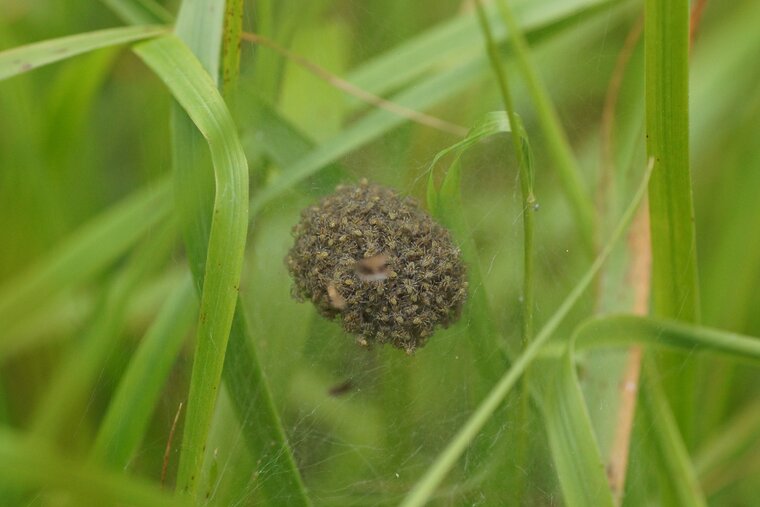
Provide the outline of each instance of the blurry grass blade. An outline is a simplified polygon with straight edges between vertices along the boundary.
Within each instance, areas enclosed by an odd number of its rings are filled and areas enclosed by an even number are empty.
[[[537,67],[533,60],[525,37],[506,0],[497,0],[496,4],[509,31],[518,65],[527,83],[527,88],[538,113],[539,123],[546,139],[549,153],[552,157],[559,177],[572,206],[571,208],[588,252],[594,252],[594,225],[593,208],[590,196],[584,187],[581,169],[574,155],[565,131],[562,126],[556,109],[543,82],[539,77]]]
[[[760,400],[755,400],[730,420],[725,423],[722,427],[700,450],[696,455],[695,462],[695,468],[698,473],[703,484],[712,482],[710,478],[720,475],[738,462],[742,462],[736,458],[756,452],[760,442]]]
[[[125,268],[112,280],[95,312],[95,317],[81,341],[69,351],[62,364],[55,373],[48,389],[40,402],[34,418],[33,433],[53,440],[64,434],[68,427],[69,417],[81,410],[87,394],[96,380],[99,372],[123,330],[127,304],[140,281],[165,261],[176,237],[174,224],[168,224],[158,230],[156,236],[146,239],[144,244],[133,254]]]
[[[428,169],[427,196],[428,208],[433,216],[450,229],[457,240],[468,263],[469,273],[470,295],[465,306],[466,319],[470,326],[468,332],[475,354],[478,367],[486,380],[493,382],[501,373],[506,363],[504,355],[497,353],[504,345],[499,338],[491,316],[490,307],[483,283],[483,278],[479,265],[476,247],[468,226],[464,219],[464,211],[461,198],[461,156],[471,147],[485,138],[502,133],[511,132],[509,120],[503,111],[488,114],[475,125],[464,139],[437,153]],[[453,154],[453,161],[444,176],[440,190],[436,190],[434,180],[436,164],[447,154]]]
[[[43,258],[37,261],[24,271],[0,287],[0,322],[7,326],[32,312],[68,288],[84,282],[114,261],[136,242],[147,231],[165,218],[169,208],[169,195],[167,182],[162,182],[150,188],[137,192],[86,224]]]
[[[73,494],[80,501],[85,501],[84,505],[129,505],[151,507],[187,506],[189,504],[162,492],[157,486],[144,480],[102,470],[100,467],[85,465],[61,456],[40,442],[2,428],[0,434],[0,481],[10,483],[17,487],[23,487],[60,490]]]
[[[296,64],[327,84],[336,89],[360,99],[372,107],[385,109],[419,124],[423,125],[456,135],[466,135],[466,130],[459,126],[447,121],[400,105],[359,88],[339,76],[316,64],[310,60],[281,46],[274,41],[258,34],[246,32],[241,35],[243,39],[268,48],[290,61]]]
[[[86,143],[87,127],[95,107],[95,102],[103,90],[103,85],[109,77],[120,48],[112,47],[90,53],[68,63],[60,69],[50,84],[51,90],[44,105],[52,130],[48,136],[45,148],[48,159],[56,161],[60,171],[67,173],[67,181],[57,181],[57,202],[62,208],[74,190],[83,184],[78,178],[82,173],[76,169],[82,165],[82,152],[78,149],[72,149]]]
[[[459,161],[465,151],[485,138],[501,133],[513,132],[509,120],[504,111],[490,112],[477,122],[464,139],[438,152],[428,168],[427,197],[427,207],[431,214],[445,221],[453,218],[451,209],[440,208],[444,200],[450,205],[457,205],[454,201],[459,194],[459,188],[460,184],[458,171],[454,173],[447,171],[442,182],[440,192],[435,187],[434,168],[441,159],[450,154],[454,154],[454,160],[451,165]]]
[[[120,469],[127,466],[131,457],[143,438],[153,411],[186,335],[197,316],[196,294],[188,275],[174,290],[145,334],[114,394],[101,424],[91,455],[96,460]]]
[[[244,126],[245,132],[243,139],[244,144],[247,149],[259,151],[275,164],[280,167],[287,167],[295,163],[315,148],[315,143],[304,135],[292,122],[282,116],[275,107],[255,93],[248,90],[240,90],[240,96],[236,101],[236,112]],[[332,163],[325,167],[324,171],[329,172],[330,168],[337,169],[337,164]]]
[[[541,386],[543,395],[539,403],[542,411],[542,421],[547,433],[549,445],[561,488],[563,504],[569,506],[614,506],[613,499],[605,471],[605,467],[593,429],[587,407],[576,375],[572,347],[561,358],[541,362],[531,370],[531,380],[537,381]]]
[[[172,21],[172,15],[162,6],[153,0],[99,0],[120,17],[125,22],[133,25],[169,23]]]
[[[296,507],[311,505],[272,399],[263,370],[251,341],[249,328],[245,314],[244,305],[241,300],[236,310],[224,367],[225,385],[232,400],[245,441],[250,450],[252,457],[262,464],[258,478],[264,493],[273,504],[282,501],[285,497],[287,505]]]
[[[8,405],[7,392],[6,386],[4,381],[0,380],[0,425],[4,426],[9,425],[10,421],[10,413]]]
[[[253,216],[264,206],[290,189],[296,184],[315,173],[330,163],[409,120],[384,110],[374,110],[339,134],[321,144],[290,167],[286,167],[281,175],[269,185],[257,193],[251,201],[251,212]],[[465,88],[483,68],[483,61],[463,66],[430,79],[408,91],[392,98],[394,102],[413,109],[422,110]]]
[[[240,70],[241,38],[243,19],[244,4],[243,0],[227,0],[225,11],[224,32],[222,54],[222,73],[223,83],[222,87],[226,98],[229,94],[230,88],[235,86],[237,82]]]
[[[216,194],[210,232],[201,300],[197,347],[193,367],[178,481],[178,489],[194,493],[197,485],[223,367],[226,348],[236,304],[247,230],[248,212],[248,168],[235,126],[223,101],[212,81],[187,46],[175,36],[168,36],[136,47],[136,52],[161,77],[208,142],[214,166]]]
[[[0,341],[0,359],[6,360],[30,352],[33,348],[47,346],[75,337],[75,333],[92,314],[95,307],[97,294],[85,289],[55,298],[30,316],[9,329],[7,333],[11,338]],[[135,330],[142,331],[143,325],[154,317],[159,307],[180,279],[178,267],[167,270],[164,274],[155,276],[146,283],[139,286],[127,307],[125,320],[128,333]],[[44,320],[38,317],[45,314]]]
[[[219,63],[221,56],[221,45],[223,30],[223,21],[226,2],[214,0],[183,0],[177,18],[175,29],[176,34],[188,47],[206,71],[215,85],[218,84]]]
[[[701,490],[685,445],[661,385],[651,357],[644,360],[644,385],[642,391],[643,407],[643,415],[650,430],[657,451],[658,477],[661,487],[674,496],[664,496],[670,501],[674,500],[676,505],[683,506],[706,507],[707,503]]]
[[[430,72],[445,66],[453,60],[452,55],[468,54],[473,56],[482,49],[482,40],[474,12],[469,12],[435,26],[401,45],[386,52],[353,70],[347,77],[348,81],[363,89],[378,95],[383,95]],[[544,29],[551,25],[590,10],[614,3],[610,0],[552,0],[543,2],[527,1],[521,2],[517,7],[517,16],[525,34]],[[497,42],[506,41],[507,33],[494,7],[488,7],[487,12],[488,21],[494,28],[494,37]]]
[[[664,319],[639,317],[628,315],[593,318],[582,325],[576,330],[576,341],[578,349],[609,347],[624,347],[636,344],[657,347],[666,347],[690,353],[701,351],[724,354],[738,360],[745,361],[756,365],[760,363],[760,339],[731,332]]]
[[[521,120],[516,111],[508,76],[496,43],[482,1],[476,0],[476,11],[481,30],[485,39],[486,49],[508,119],[510,124],[517,135],[510,136],[518,169],[522,207],[523,257],[523,281],[521,297],[521,339],[523,347],[532,340],[533,332],[534,291],[533,278],[533,266],[534,260],[533,247],[535,198],[533,192],[533,177],[532,158],[526,132]],[[524,427],[528,414],[528,380],[524,381],[518,426]],[[522,467],[525,460],[525,449],[527,438],[517,437],[520,441],[517,454],[518,467]],[[513,503],[522,503],[523,481],[521,479],[515,482]],[[516,26],[513,30],[520,30]]]
[[[429,500],[443,479],[517,382],[520,377],[539,354],[542,348],[556,330],[598,273],[602,265],[609,256],[615,244],[623,234],[634,215],[645,193],[652,167],[650,161],[642,181],[606,245],[594,262],[575,286],[571,292],[520,356],[513,362],[511,367],[493,388],[485,399],[462,427],[403,501],[402,507],[420,507]]]
[[[0,80],[23,73],[48,64],[66,59],[70,57],[100,48],[126,43],[157,36],[167,32],[167,28],[162,26],[132,26],[89,32],[35,43],[7,50],[0,52]]]

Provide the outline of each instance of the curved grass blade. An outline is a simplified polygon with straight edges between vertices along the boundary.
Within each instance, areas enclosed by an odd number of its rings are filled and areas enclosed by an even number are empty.
[[[158,36],[167,32],[167,28],[163,26],[132,26],[108,29],[69,36],[35,43],[7,50],[0,52],[0,80],[30,71],[36,68],[97,49]]]
[[[461,158],[468,149],[487,137],[512,131],[508,117],[503,111],[488,114],[475,125],[464,139],[436,154],[428,169],[427,196],[427,203],[430,214],[449,228],[458,239],[469,269],[470,296],[465,308],[466,319],[469,323],[469,336],[476,355],[478,367],[486,380],[493,381],[500,375],[507,363],[504,355],[494,354],[505,345],[500,339],[489,310],[489,302],[484,290],[483,279],[478,260],[476,246],[464,217],[460,188],[461,184]],[[434,168],[441,159],[449,154],[453,154],[453,159],[443,179],[440,190],[435,188]],[[527,154],[526,160],[530,160],[530,150],[524,130],[518,128],[518,134],[523,147]]]
[[[735,359],[753,361],[756,365],[760,364],[760,340],[739,334],[666,320],[627,315],[591,319],[577,328],[562,359],[547,361],[552,364],[561,361],[561,369],[548,365],[536,372],[536,377],[543,380],[546,395],[542,405],[546,412],[544,420],[563,492],[563,499],[567,505],[612,505],[612,499],[607,488],[603,462],[599,453],[575,369],[575,348],[626,347],[635,344],[684,350],[690,352],[701,350],[729,355]],[[682,505],[704,505],[704,500],[697,484],[694,472],[663,394],[650,377],[644,390],[644,396],[647,401],[649,420],[657,421],[652,431],[661,461],[668,471],[669,480],[676,483],[674,490]],[[650,365],[647,373],[654,375]]]
[[[756,365],[760,362],[760,339],[736,333],[665,319],[642,317],[630,315],[596,317],[579,326],[572,341],[578,349],[609,347],[625,347],[636,344],[682,350],[690,353],[699,351],[712,352],[726,355],[734,359],[749,362]]]
[[[574,347],[589,348],[640,344],[658,347],[663,346],[692,352],[701,350],[729,355],[735,359],[749,361],[760,364],[760,343],[758,339],[729,332],[676,322],[669,320],[624,315],[593,319],[579,326],[570,341],[567,354],[570,364],[574,366]],[[658,381],[653,365],[649,362],[646,366],[647,377],[643,392],[645,414],[650,423],[658,460],[672,491],[680,505],[706,505],[687,452]],[[565,385],[578,385],[578,380],[573,367],[566,374]],[[582,433],[576,425],[570,434],[574,440]]]
[[[145,334],[114,394],[99,429],[91,454],[94,460],[110,465],[117,469],[125,468],[144,435],[152,412],[174,362],[181,349],[183,340],[194,322],[197,314],[197,300],[191,280],[188,275],[174,290]]]
[[[544,421],[563,493],[563,500],[568,505],[612,505],[612,498],[607,487],[603,464],[594,435],[575,369],[575,349],[586,349],[605,347],[626,347],[634,344],[680,349],[691,352],[701,350],[729,355],[735,359],[754,361],[755,365],[760,364],[760,340],[752,337],[667,320],[625,315],[591,319],[578,327],[569,342],[567,351],[561,359],[547,360],[546,367],[537,368],[534,377],[541,380],[545,397],[540,404],[545,413]],[[653,433],[670,474],[681,485],[675,489],[685,505],[698,505],[703,501],[685,450],[679,444],[680,438],[672,438],[677,432],[661,393],[647,391],[645,395],[654,411],[653,417],[659,421]],[[670,418],[663,422],[660,417]]]
[[[233,319],[223,373],[227,389],[239,420],[244,438],[252,457],[266,472],[259,475],[263,492],[274,502],[283,498],[284,492],[288,492],[288,503],[293,506],[310,504],[274,405],[247,326],[242,299],[238,299]],[[200,293],[204,285],[206,259],[206,246],[209,240],[211,209],[210,202],[213,196],[213,182],[203,179],[208,172],[207,156],[192,124],[183,113],[175,108],[172,118],[173,128],[174,171],[175,187],[180,212],[186,221],[183,225],[187,253],[196,287]],[[217,51],[210,51],[210,47],[219,48],[220,43],[221,17],[216,28],[209,27],[202,4],[211,2],[210,7],[216,8],[219,4],[211,0],[184,1],[178,21],[178,33],[194,47],[204,49],[198,52],[204,66],[213,77],[218,71]]]
[[[239,279],[241,275],[248,220],[248,172],[247,163],[232,119],[212,80],[186,45],[177,36],[167,36],[138,46],[135,51],[161,78],[207,140],[214,165],[216,193],[210,231],[201,299],[197,347],[193,368],[178,479],[178,489],[193,493],[196,489],[222,372],[227,344],[237,299]]]
[[[527,88],[538,114],[539,124],[547,141],[547,150],[553,159],[560,179],[572,204],[572,208],[587,251],[594,252],[594,212],[590,197],[583,184],[581,169],[574,155],[566,133],[561,124],[557,111],[543,82],[539,77],[538,71],[531,55],[525,37],[506,0],[499,0],[495,3],[511,37],[516,61],[527,83]]]
[[[580,385],[577,379],[573,352],[569,349],[560,359],[541,361],[538,366],[531,369],[531,380],[541,387],[541,395],[538,401],[552,456],[562,492],[563,505],[581,507],[591,505],[613,507],[614,503],[612,494],[608,484],[605,467]]]
[[[42,443],[14,433],[6,429],[0,429],[0,475],[3,483],[12,483],[14,487],[35,488],[47,488],[70,492],[80,501],[79,505],[129,505],[149,507],[177,507],[191,505],[179,498],[174,498],[162,491],[156,486],[141,479],[132,478],[119,473],[105,471],[98,467],[83,464],[61,456]]]
[[[430,213],[445,221],[454,220],[459,213],[461,203],[455,202],[459,193],[459,173],[447,171],[441,186],[440,190],[436,190],[433,170],[438,162],[444,157],[452,153],[455,157],[450,167],[458,171],[454,166],[460,159],[464,152],[485,138],[501,133],[513,132],[506,113],[503,110],[489,113],[479,120],[464,139],[440,151],[436,154],[428,168],[427,197],[427,205]],[[518,132],[524,147],[529,154],[529,144],[524,130],[520,125]]]
[[[417,483],[402,503],[403,507],[418,507],[424,505],[431,497],[440,483],[517,382],[520,377],[539,354],[543,346],[553,334],[583,293],[587,289],[627,227],[644,195],[651,170],[651,162],[643,179],[632,200],[603,250],[575,287],[521,355],[513,362],[512,366],[499,381],[423,476]]]
[[[66,289],[86,281],[114,261],[128,249],[143,235],[166,217],[169,209],[169,188],[166,181],[135,193],[82,227],[43,258],[37,261],[27,269],[0,287],[0,322],[9,327],[32,313]],[[0,335],[0,341],[6,337]]]

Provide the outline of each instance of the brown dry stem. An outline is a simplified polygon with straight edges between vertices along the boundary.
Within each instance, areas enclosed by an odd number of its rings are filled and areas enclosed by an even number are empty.
[[[624,374],[619,386],[619,405],[616,428],[607,468],[610,487],[617,506],[622,503],[628,461],[629,447],[638,391],[642,356],[641,346],[634,346],[629,350]],[[628,244],[632,258],[627,277],[634,294],[633,307],[632,314],[644,316],[648,314],[651,283],[651,268],[652,256],[651,252],[648,207],[646,201],[642,204],[629,233]]]

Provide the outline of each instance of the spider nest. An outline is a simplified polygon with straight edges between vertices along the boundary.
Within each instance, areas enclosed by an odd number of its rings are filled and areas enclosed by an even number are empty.
[[[310,300],[324,317],[331,319],[338,317],[347,332],[356,335],[358,343],[365,345],[389,343],[410,353],[424,345],[437,326],[445,327],[458,320],[467,292],[467,283],[460,250],[452,241],[448,231],[426,214],[413,199],[401,197],[393,190],[363,181],[358,186],[340,186],[316,205],[303,210],[301,221],[292,228],[295,242],[285,261],[294,280],[293,295],[298,301]]]

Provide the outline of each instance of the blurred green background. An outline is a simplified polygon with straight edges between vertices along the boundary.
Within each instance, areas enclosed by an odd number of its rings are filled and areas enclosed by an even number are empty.
[[[240,79],[228,102],[246,152],[254,196],[315,151],[322,154],[320,170],[271,200],[251,223],[240,290],[246,302],[254,344],[306,487],[316,505],[397,505],[494,383],[482,377],[468,337],[469,318],[435,336],[412,358],[389,348],[362,349],[334,323],[320,320],[311,306],[293,301],[283,259],[292,242],[290,231],[301,209],[342,182],[368,178],[424,200],[427,169],[436,153],[460,139],[454,134],[413,122],[366,104],[270,48],[243,41]],[[142,189],[157,188],[171,168],[170,94],[139,58],[123,46],[98,50],[0,82],[0,294],[6,295],[15,277],[80,232],[81,228]],[[702,324],[760,337],[760,150],[757,141],[760,112],[760,4],[754,0],[707,2],[692,50],[690,92],[691,156]],[[180,233],[164,220],[153,222],[134,247],[83,281],[49,297],[41,293],[24,314],[0,323],[0,422],[20,432],[34,427],[41,403],[91,334],[99,332],[108,345],[80,362],[91,361],[95,375],[62,404],[54,433],[60,449],[73,459],[86,458],[113,394],[149,324],[188,271]],[[258,33],[360,88],[467,129],[487,112],[503,109],[470,1],[316,0],[245,1],[243,30]],[[597,243],[602,245],[645,167],[643,41],[634,42],[618,89],[612,79],[627,37],[642,17],[643,2],[598,0],[527,0],[511,2],[579,163],[584,189],[596,208]],[[754,505],[760,493],[760,377],[756,367],[710,355],[699,355],[692,430],[687,442],[701,487],[711,505]],[[484,285],[471,288],[486,293],[494,326],[512,350],[520,349],[522,246],[520,190],[511,144],[497,138],[480,144],[465,155],[462,188],[464,211],[475,245]],[[517,392],[498,411],[434,496],[438,505],[509,505],[518,497],[524,505],[560,505],[563,501],[537,408],[521,419]],[[502,54],[533,149],[536,193],[535,287],[537,328],[550,317],[591,261],[551,158],[529,94],[502,28],[497,28]],[[103,0],[0,0],[0,50],[42,40],[126,24]],[[202,489],[219,505],[249,505],[262,500],[261,479],[268,467],[241,446],[241,430],[224,391],[217,406]],[[169,432],[180,402],[185,401],[192,363],[193,334],[188,332],[139,445],[127,464],[128,473],[158,482]],[[604,457],[615,407],[607,399],[620,371],[621,353],[594,352],[579,360],[579,374]],[[618,311],[630,295],[630,282],[619,276],[627,254],[622,242],[603,276],[557,334],[566,338],[578,323],[593,312]],[[658,477],[648,466],[647,425],[636,423],[625,504],[656,503]],[[22,499],[20,505],[65,505],[70,499],[53,488]],[[174,481],[182,425],[181,417],[167,471],[167,483]],[[612,123],[604,126],[605,99],[619,91]],[[290,505],[289,491],[269,504]],[[179,2],[163,2],[167,13],[175,13]],[[134,267],[140,254],[153,261]],[[675,369],[662,372],[665,379],[679,376]]]

